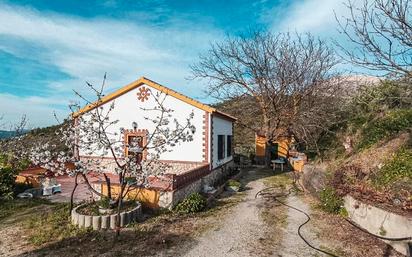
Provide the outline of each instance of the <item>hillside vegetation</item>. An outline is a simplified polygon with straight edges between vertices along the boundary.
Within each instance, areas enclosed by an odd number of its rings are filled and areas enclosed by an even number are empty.
[[[41,145],[51,141],[57,148],[64,151],[66,149],[57,133],[62,125],[57,125],[55,126],[35,129],[27,132],[23,135],[0,139],[0,198],[1,200],[14,198],[17,194],[22,192],[27,189],[27,185],[16,184],[15,179],[18,173],[31,165],[27,156],[29,153],[31,148],[37,145]]]
[[[412,214],[412,110],[411,87],[407,84],[388,82],[383,82],[378,85],[363,88],[351,99],[346,107],[346,116],[339,125],[334,128],[329,134],[322,138],[320,145],[323,150],[321,158],[324,162],[330,175],[329,184],[341,195],[350,193],[354,197],[369,201],[382,207],[408,214]]]

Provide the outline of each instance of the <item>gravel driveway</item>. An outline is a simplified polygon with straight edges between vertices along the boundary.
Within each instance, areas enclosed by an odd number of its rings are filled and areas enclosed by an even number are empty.
[[[259,206],[265,200],[261,199],[255,199],[255,194],[265,187],[261,181],[257,180],[258,181],[252,181],[245,186],[248,188],[245,198],[233,211],[222,218],[222,225],[217,229],[208,232],[198,239],[198,243],[183,256],[190,257],[231,256],[235,257],[260,256],[253,252],[255,243],[259,238],[263,237],[266,229],[266,224],[260,219],[259,214],[260,210]],[[254,171],[249,172],[253,173]]]

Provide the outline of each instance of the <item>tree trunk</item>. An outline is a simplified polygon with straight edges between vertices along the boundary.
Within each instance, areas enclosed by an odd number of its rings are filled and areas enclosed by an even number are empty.
[[[265,166],[269,168],[271,164],[271,140],[272,138],[270,132],[270,126],[271,128],[270,120],[267,116],[266,111],[264,108],[262,108],[263,114],[264,127],[265,143]]]
[[[265,145],[265,166],[269,168],[271,165],[271,144],[268,140]]]
[[[101,197],[105,197],[106,196],[101,193],[96,191],[90,184],[88,180],[86,175],[82,173],[81,174],[87,186],[91,192],[96,194],[97,195]]]
[[[117,207],[116,226],[116,241],[120,233],[120,215],[122,202],[124,190],[126,185],[124,181],[124,177],[120,172],[119,177],[120,191],[118,196],[117,199]]]
[[[116,223],[116,236],[117,238],[120,234],[120,219],[121,221],[120,215],[122,202],[124,190],[125,187],[122,182],[120,192],[119,194],[117,210]]]
[[[76,173],[75,179],[75,183],[73,189],[71,193],[70,200],[70,205],[69,212],[70,210],[70,214],[73,208],[74,203],[73,203],[74,201],[73,200],[75,191],[78,185],[78,177],[79,173]]]
[[[106,196],[110,199],[112,198],[111,189],[111,182],[109,177],[104,173],[103,173],[106,183],[108,191],[108,196]]]

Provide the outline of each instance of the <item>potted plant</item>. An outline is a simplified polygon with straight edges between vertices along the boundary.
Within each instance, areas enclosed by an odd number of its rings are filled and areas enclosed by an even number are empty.
[[[98,207],[98,210],[100,214],[107,214],[111,212],[111,199],[107,197],[103,197],[103,198],[96,202]]]

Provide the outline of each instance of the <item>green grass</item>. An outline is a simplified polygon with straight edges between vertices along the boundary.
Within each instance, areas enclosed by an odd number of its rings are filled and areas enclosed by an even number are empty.
[[[341,213],[343,215],[345,214],[343,210],[342,210],[344,202],[342,198],[338,196],[334,188],[330,187],[326,187],[321,191],[319,195],[320,201],[320,205],[319,207],[323,210],[327,212],[337,214]]]
[[[49,211],[34,214],[23,223],[24,227],[30,231],[29,236],[29,241],[35,245],[40,245],[44,244],[48,242],[59,241],[66,238],[78,236],[82,235],[90,231],[86,229],[80,229],[75,226],[71,224],[69,210],[69,204],[63,203],[54,205]]]
[[[231,187],[236,187],[240,188],[241,187],[241,183],[239,181],[231,179],[229,179],[227,183],[228,186]]]
[[[357,145],[357,149],[361,150],[368,148],[374,144],[385,138],[395,135],[400,132],[412,127],[412,109],[397,109],[386,112],[384,116],[379,118],[376,118],[365,123],[365,124],[361,129],[361,136],[360,140]]]
[[[265,186],[276,186],[285,188],[289,185],[291,185],[293,181],[289,174],[285,173],[280,173],[282,174],[276,174],[271,176],[265,177],[263,180],[263,184],[264,182]]]
[[[17,199],[4,201],[0,201],[0,221],[2,221],[9,217],[12,217],[22,213],[28,211],[32,208],[42,205],[46,204],[47,205],[51,205],[51,203],[47,200],[35,198],[33,199]]]
[[[392,158],[385,162],[382,168],[378,171],[376,176],[373,180],[373,183],[377,186],[386,186],[396,181],[404,179],[412,180],[412,149],[404,147],[397,151]]]

